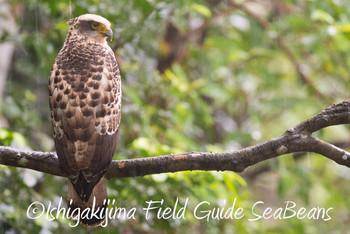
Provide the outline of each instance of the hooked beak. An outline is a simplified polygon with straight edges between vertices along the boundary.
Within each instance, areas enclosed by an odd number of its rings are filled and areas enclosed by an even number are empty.
[[[113,38],[113,31],[110,29],[108,29],[105,33],[105,34],[110,40],[111,42]]]

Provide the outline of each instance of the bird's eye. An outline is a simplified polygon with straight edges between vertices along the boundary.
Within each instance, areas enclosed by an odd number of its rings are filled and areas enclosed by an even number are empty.
[[[91,26],[93,29],[97,29],[99,25],[98,23],[94,22],[90,24],[92,25]]]

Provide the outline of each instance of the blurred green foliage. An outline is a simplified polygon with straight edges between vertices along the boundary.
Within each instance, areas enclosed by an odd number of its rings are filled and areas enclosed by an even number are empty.
[[[350,5],[341,0],[314,1],[310,0],[258,1],[236,1],[245,4],[246,8],[233,7],[228,1],[214,0],[184,0],[180,1],[136,0],[72,1],[14,0],[9,3],[19,29],[18,34],[1,33],[1,41],[13,41],[16,47],[2,105],[2,114],[9,123],[8,129],[0,129],[0,144],[47,151],[54,150],[49,115],[47,85],[51,66],[64,41],[68,28],[66,22],[71,18],[88,12],[99,14],[110,20],[116,38],[110,43],[120,64],[123,82],[123,114],[119,140],[115,159],[134,158],[195,151],[228,151],[242,148],[282,134],[287,129],[334,103],[349,98],[350,42]],[[118,207],[137,208],[136,220],[110,220],[108,227],[94,230],[98,233],[118,232],[123,233],[182,233],[345,233],[350,225],[349,170],[315,154],[299,156],[286,155],[254,166],[241,175],[231,172],[184,172],[147,176],[140,178],[113,179],[108,182],[108,197],[115,200]],[[60,197],[66,198],[66,179],[22,169],[0,166],[0,232],[41,233],[71,231],[68,220],[61,218],[51,221],[44,218],[33,220],[27,218],[27,207],[36,200],[46,205],[51,201],[57,206]],[[264,201],[264,207],[282,208],[288,200],[296,202],[298,208],[332,207],[330,221],[308,219],[262,220],[251,222],[249,212],[255,202]],[[207,200],[214,207],[220,207],[226,199],[226,209],[231,206],[236,197],[236,207],[245,208],[247,217],[241,219],[199,220],[193,216],[195,205]],[[178,197],[181,208],[189,197],[185,219],[145,219],[142,208],[147,206],[146,201],[164,199],[163,207],[173,207]],[[318,136],[333,143],[348,141],[350,131],[346,125],[319,131]],[[88,228],[78,227],[73,232],[82,233],[88,232]],[[288,50],[280,44],[282,39]],[[300,73],[305,74],[307,81]]]

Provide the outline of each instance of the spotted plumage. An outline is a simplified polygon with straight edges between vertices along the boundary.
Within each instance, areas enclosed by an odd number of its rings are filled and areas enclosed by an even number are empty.
[[[118,66],[113,52],[106,42],[107,37],[113,38],[109,21],[99,15],[86,14],[69,20],[70,29],[64,44],[55,61],[52,68],[49,83],[49,102],[56,149],[61,167],[69,176],[68,193],[68,200],[73,199],[72,207],[86,208],[91,206],[95,196],[97,206],[103,206],[103,200],[107,198],[105,180],[104,175],[112,159],[116,147],[121,115],[121,80]],[[86,220],[86,224],[95,224],[101,222],[98,220],[93,222]]]

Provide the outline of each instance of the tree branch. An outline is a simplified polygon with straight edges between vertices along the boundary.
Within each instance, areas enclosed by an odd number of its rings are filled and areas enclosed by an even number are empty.
[[[209,170],[242,172],[246,168],[262,161],[285,154],[299,152],[314,152],[322,155],[340,164],[350,168],[350,153],[338,147],[312,136],[312,133],[329,126],[344,124],[350,124],[350,99],[329,107],[318,114],[300,123],[287,131],[282,135],[259,144],[239,150],[230,152],[215,153],[209,152],[195,152],[173,155],[168,155],[153,157],[124,160],[113,160],[106,174],[107,179],[115,178],[143,176],[152,174],[193,170]],[[60,168],[57,156],[54,152],[45,152],[25,151],[16,149],[9,147],[0,146],[0,164],[31,169],[58,176],[67,177],[66,173]]]

